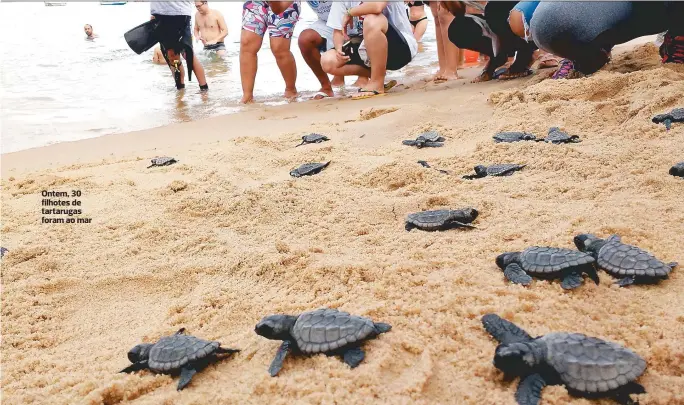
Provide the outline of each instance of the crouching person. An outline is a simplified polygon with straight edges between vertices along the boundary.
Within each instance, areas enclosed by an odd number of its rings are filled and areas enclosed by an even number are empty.
[[[327,25],[333,29],[333,38],[334,48],[322,55],[321,64],[326,73],[337,76],[350,76],[354,75],[370,78],[369,83],[351,98],[357,99],[366,98],[384,94],[385,90],[385,76],[387,70],[399,70],[408,64],[417,53],[418,45],[412,32],[404,2],[375,2],[343,1],[333,3],[328,19]],[[352,50],[345,53],[343,49],[349,28],[356,28],[356,32],[363,32],[363,40],[359,43],[351,46]]]

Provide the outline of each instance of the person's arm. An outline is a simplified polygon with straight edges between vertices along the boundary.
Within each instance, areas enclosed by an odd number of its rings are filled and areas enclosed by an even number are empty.
[[[216,11],[217,15],[217,22],[221,33],[217,39],[217,42],[223,42],[224,40],[228,35],[228,28],[223,15],[220,12]]]
[[[202,40],[199,26],[198,22],[199,18],[198,19],[199,13],[196,13],[195,17],[194,30],[194,35],[195,39],[200,41]]]
[[[365,2],[362,4],[348,9],[347,14],[351,17],[357,17],[366,15],[371,14],[378,14],[382,13],[383,9],[387,6],[389,2],[385,1],[386,2]]]

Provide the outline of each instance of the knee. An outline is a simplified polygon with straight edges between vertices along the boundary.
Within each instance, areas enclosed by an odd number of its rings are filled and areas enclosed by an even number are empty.
[[[306,29],[300,33],[298,40],[298,46],[303,53],[306,50],[313,49],[317,48],[322,39],[320,35],[315,31],[311,29]]]
[[[273,54],[276,59],[281,59],[290,57],[292,54],[289,47],[272,47],[271,49]]]
[[[385,26],[386,28],[387,22],[386,17],[382,14],[372,14],[364,16],[363,27],[363,33],[382,31]]]
[[[509,16],[509,24],[511,29],[514,34],[522,38],[526,37],[525,21],[525,17],[521,12],[517,10],[512,10]]]
[[[336,58],[333,52],[336,52],[334,51],[329,51],[325,53],[321,56],[321,66],[324,72],[328,74],[332,74],[337,68]]]
[[[241,35],[240,46],[240,52],[245,53],[256,54],[261,46],[260,41],[263,40],[260,36],[256,36],[244,35],[246,31],[243,31],[243,35]]]

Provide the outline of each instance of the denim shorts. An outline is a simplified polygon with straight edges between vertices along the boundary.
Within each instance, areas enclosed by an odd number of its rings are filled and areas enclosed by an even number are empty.
[[[537,7],[540,3],[540,1],[521,1],[516,4],[513,9],[519,12],[523,15],[523,24],[525,28],[525,39],[528,40],[529,26],[530,22]]]

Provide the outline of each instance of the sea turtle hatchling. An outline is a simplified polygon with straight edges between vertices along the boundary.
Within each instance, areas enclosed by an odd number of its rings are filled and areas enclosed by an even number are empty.
[[[551,127],[548,132],[547,136],[545,137],[543,141],[549,143],[557,144],[566,143],[577,143],[581,142],[578,135],[572,135],[572,136],[565,132],[560,130],[560,128],[556,127]]]
[[[462,177],[465,179],[475,179],[484,177],[489,176],[510,176],[516,171],[520,170],[527,165],[511,164],[496,164],[489,166],[479,165],[474,167],[475,175],[466,175]]]
[[[302,142],[299,144],[295,146],[297,147],[306,144],[315,143],[319,143],[330,140],[329,139],[329,138],[323,135],[315,133],[313,133],[306,135],[302,136]]]
[[[434,131],[430,131],[421,134],[414,140],[405,140],[401,143],[408,146],[416,146],[417,148],[428,147],[442,147],[445,140],[445,138],[441,136],[438,132]]]
[[[542,391],[546,385],[564,385],[570,394],[577,397],[596,398],[611,398],[624,405],[637,403],[630,398],[630,394],[645,394],[645,388],[634,381],[645,371],[647,365],[645,360],[633,351],[618,344],[578,333],[555,332],[533,338],[526,332],[514,324],[494,314],[485,314],[481,321],[486,331],[500,343],[496,347],[493,363],[495,367],[503,372],[506,379],[521,377],[514,397],[519,405],[538,405],[541,399]]]
[[[521,252],[509,252],[499,255],[496,259],[497,266],[504,272],[505,278],[516,284],[529,285],[532,280],[530,275],[545,279],[562,279],[561,287],[567,290],[577,288],[583,284],[582,273],[587,273],[592,280],[598,285],[599,281],[595,266],[595,259],[589,254],[570,249],[560,248],[532,246]]]
[[[652,254],[634,246],[622,243],[619,235],[612,235],[606,239],[601,239],[591,234],[581,234],[574,237],[574,243],[579,250],[590,254],[594,257],[599,268],[620,279],[617,284],[621,286],[627,286],[635,283],[644,284],[651,284],[668,278],[670,272],[677,266],[677,262],[665,263],[655,258]]]
[[[304,176],[317,174],[330,164],[330,161],[323,163],[306,163],[290,171],[290,175],[293,177],[300,177]]]
[[[522,141],[537,141],[536,136],[532,134],[524,132],[499,132],[492,137],[496,143],[508,143]]]
[[[343,355],[344,362],[352,368],[357,367],[365,357],[365,353],[360,347],[363,341],[373,338],[380,334],[385,333],[391,330],[391,325],[384,323],[376,323],[370,319],[334,309],[323,308],[312,311],[302,313],[296,316],[279,314],[266,316],[255,326],[255,332],[259,335],[268,339],[283,341],[276,354],[268,370],[271,376],[276,376],[283,366],[283,362],[288,353],[308,355],[322,353],[328,355]]]
[[[460,227],[475,228],[471,223],[476,219],[479,213],[475,208],[466,208],[462,209],[452,210],[448,209],[427,211],[418,212],[409,214],[406,219],[405,229],[409,231],[414,228],[417,228],[426,231],[437,231],[450,229]]]
[[[195,373],[206,367],[210,363],[218,359],[217,355],[235,353],[241,350],[221,347],[219,342],[204,340],[184,333],[186,329],[182,328],[173,335],[160,338],[156,343],[145,343],[136,345],[128,353],[128,358],[133,364],[120,371],[127,373],[147,369],[157,373],[174,374],[180,374],[177,390],[181,390],[189,384]]]
[[[657,115],[652,118],[652,122],[657,124],[664,123],[667,130],[670,130],[672,123],[679,123],[684,122],[684,108],[674,108],[671,112]]]
[[[4,257],[4,256],[8,251],[9,250],[3,247],[0,247],[0,258]]]
[[[684,177],[684,161],[683,161],[674,165],[670,168],[669,173],[670,175],[680,177]]]
[[[177,162],[178,161],[174,158],[170,157],[158,157],[151,159],[151,165],[146,168],[149,168],[157,166],[165,166],[173,164]]]

